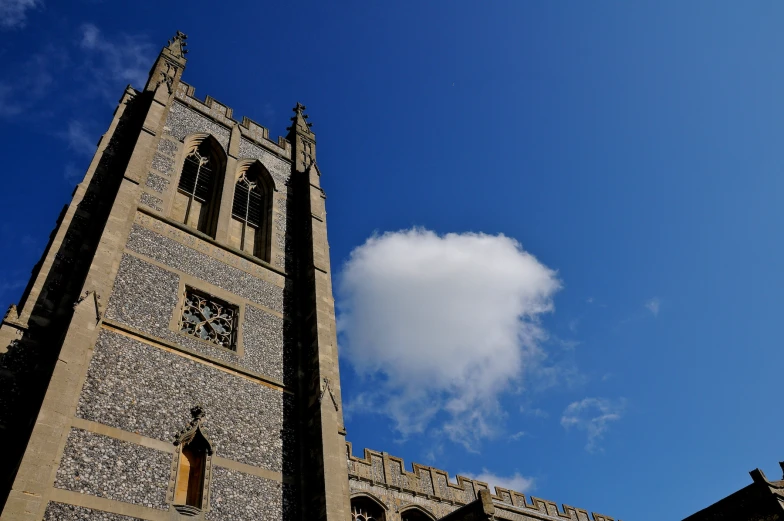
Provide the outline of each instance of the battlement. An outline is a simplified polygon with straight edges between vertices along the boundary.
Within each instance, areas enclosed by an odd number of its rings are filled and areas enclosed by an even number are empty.
[[[292,150],[291,143],[284,137],[278,137],[277,143],[269,139],[269,129],[244,116],[240,122],[233,118],[233,109],[207,95],[203,101],[195,97],[195,87],[180,81],[175,92],[175,97],[188,106],[229,129],[238,124],[242,137],[252,142],[283,158],[290,160]]]
[[[364,449],[364,458],[353,456],[351,443],[347,442],[347,461],[349,478],[369,482],[374,485],[422,496],[435,501],[446,502],[455,505],[463,505],[474,501],[479,495],[480,490],[490,491],[496,508],[509,511],[507,516],[502,513],[496,517],[512,519],[516,514],[545,516],[549,518],[577,521],[615,521],[613,518],[593,512],[589,515],[588,511],[563,504],[561,509],[553,502],[496,486],[493,494],[487,483],[458,475],[453,483],[450,479],[448,472],[413,462],[410,471],[406,470],[404,461],[387,453]]]

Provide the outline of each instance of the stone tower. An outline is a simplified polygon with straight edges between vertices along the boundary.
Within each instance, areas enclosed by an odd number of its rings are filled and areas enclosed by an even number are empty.
[[[86,174],[63,211],[18,306],[10,307],[0,329],[0,521],[93,519],[110,520],[349,520],[349,493],[324,198],[316,161],[316,140],[302,105],[297,104],[287,138],[270,141],[268,130],[249,119],[233,120],[231,109],[207,96],[203,102],[194,97],[194,88],[180,80],[186,65],[186,36],[179,32],[160,53],[142,90],[127,87]]]

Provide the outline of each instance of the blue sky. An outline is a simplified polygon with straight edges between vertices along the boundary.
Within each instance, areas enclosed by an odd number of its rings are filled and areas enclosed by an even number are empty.
[[[317,134],[341,324],[342,376],[349,437],[358,453],[365,446],[444,469],[525,487],[534,495],[627,520],[680,519],[749,483],[748,471],[758,466],[777,479],[782,454],[776,435],[784,426],[778,414],[784,280],[782,265],[784,96],[782,4],[775,2],[300,2],[135,2],[133,7],[106,1],[0,0],[0,133],[4,189],[0,194],[0,302],[15,303],[61,208],[85,169],[126,83],[139,87],[162,44],[178,29],[189,34],[189,63],[184,76],[199,96],[210,95],[269,127],[272,135],[284,134],[295,101],[306,103]]]

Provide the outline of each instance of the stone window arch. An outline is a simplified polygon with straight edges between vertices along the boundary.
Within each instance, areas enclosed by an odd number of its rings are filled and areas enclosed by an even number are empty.
[[[170,217],[214,238],[217,224],[226,162],[226,156],[220,145],[213,136],[204,134],[186,138],[184,154],[170,215]]]
[[[272,217],[273,195],[275,188],[274,181],[266,168],[258,161],[248,161],[240,164],[237,173],[232,204],[232,214],[229,232],[229,241],[232,246],[269,263],[271,255]]]
[[[213,450],[211,443],[201,427],[201,422],[204,416],[204,411],[199,405],[190,410],[193,418],[189,425],[176,436],[175,444],[179,449],[175,457],[172,469],[173,481],[170,491],[169,499],[179,513],[188,516],[195,516],[208,509],[209,499],[209,484],[211,472]]]
[[[401,521],[435,521],[436,518],[429,512],[422,508],[418,506],[414,505],[409,506],[405,507],[400,511]]]
[[[386,521],[386,506],[374,497],[367,495],[356,495],[351,498],[351,521]]]

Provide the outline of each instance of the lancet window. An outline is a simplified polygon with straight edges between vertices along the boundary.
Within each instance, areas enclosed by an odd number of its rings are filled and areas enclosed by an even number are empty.
[[[210,467],[213,450],[209,441],[203,431],[200,424],[204,416],[204,411],[199,405],[190,410],[193,418],[189,425],[175,437],[175,443],[180,449],[175,459],[176,475],[173,494],[170,498],[176,510],[181,514],[188,516],[195,516],[207,507],[208,500]]]
[[[270,255],[272,193],[274,185],[269,174],[260,163],[255,163],[241,169],[235,188],[232,209],[232,218],[230,232],[230,240],[233,246],[265,261],[269,261]]]
[[[214,237],[220,199],[219,195],[223,170],[223,162],[211,138],[206,138],[193,148],[184,160],[172,211],[173,218]]]

